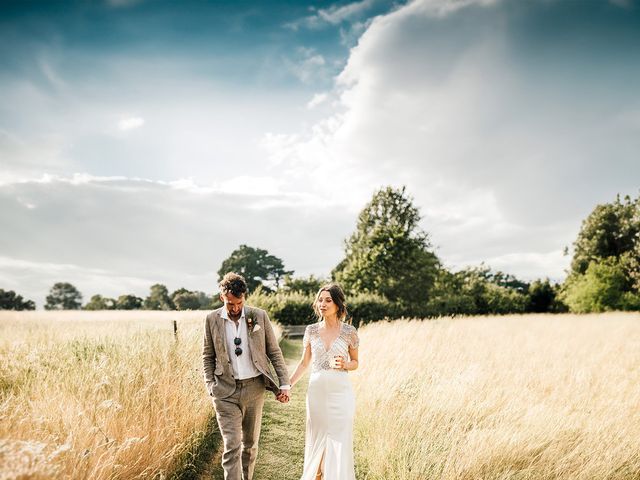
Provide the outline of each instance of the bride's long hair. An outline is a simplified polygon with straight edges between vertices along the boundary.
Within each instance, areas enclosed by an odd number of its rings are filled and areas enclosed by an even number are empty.
[[[345,299],[345,295],[341,287],[336,283],[330,283],[321,287],[317,293],[313,303],[313,308],[317,318],[321,321],[323,318],[319,309],[318,304],[321,293],[325,291],[329,293],[338,310],[337,313],[338,320],[345,322],[348,313]]]

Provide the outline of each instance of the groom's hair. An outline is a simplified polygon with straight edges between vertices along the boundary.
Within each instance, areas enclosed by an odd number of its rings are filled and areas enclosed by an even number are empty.
[[[318,303],[322,292],[327,290],[337,307],[337,315],[339,320],[345,321],[347,316],[347,308],[344,291],[342,289],[337,283],[329,283],[320,288],[315,297],[313,304],[313,308],[319,320],[323,318],[318,306]]]
[[[247,293],[248,288],[244,277],[234,272],[230,272],[225,274],[219,284],[220,292],[224,294],[230,293],[236,297],[240,298],[243,295]]]

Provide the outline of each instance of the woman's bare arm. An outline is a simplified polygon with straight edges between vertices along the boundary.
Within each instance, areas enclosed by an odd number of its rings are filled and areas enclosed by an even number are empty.
[[[311,361],[311,347],[308,343],[303,352],[303,355],[290,379],[292,388],[303,375]]]

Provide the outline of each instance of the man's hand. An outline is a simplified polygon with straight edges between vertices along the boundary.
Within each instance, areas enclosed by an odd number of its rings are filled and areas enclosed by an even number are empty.
[[[282,403],[286,403],[290,401],[290,389],[280,389],[278,393],[276,395],[276,399]]]

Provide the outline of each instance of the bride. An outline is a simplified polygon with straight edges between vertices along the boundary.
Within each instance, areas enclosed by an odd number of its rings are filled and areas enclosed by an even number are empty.
[[[304,469],[301,480],[355,480],[353,453],[353,421],[355,410],[355,396],[346,371],[358,369],[358,347],[359,341],[356,329],[343,321],[347,315],[344,292],[337,284],[328,284],[320,289],[313,304],[314,310],[320,321],[306,327],[303,342],[304,349],[302,358],[291,378],[292,387],[296,384],[310,364],[312,365],[306,401],[307,410],[305,444]]]

